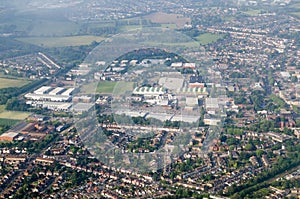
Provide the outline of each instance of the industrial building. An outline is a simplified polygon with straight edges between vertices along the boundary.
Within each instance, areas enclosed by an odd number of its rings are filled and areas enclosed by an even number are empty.
[[[27,100],[38,101],[60,102],[66,102],[71,100],[71,96],[73,91],[74,91],[74,88],[53,87],[52,87],[48,86],[43,86],[41,87],[33,92],[34,93],[28,93],[24,96]]]
[[[201,95],[206,96],[208,95],[208,91],[207,91],[206,87],[201,87],[203,88],[197,87],[192,88],[188,87],[182,87],[184,88],[179,88],[177,89],[177,93],[179,93],[185,95],[190,95],[188,94],[197,95]]]
[[[3,133],[0,137],[0,141],[12,141],[16,139],[18,137],[19,133],[13,132],[5,132],[7,133]]]

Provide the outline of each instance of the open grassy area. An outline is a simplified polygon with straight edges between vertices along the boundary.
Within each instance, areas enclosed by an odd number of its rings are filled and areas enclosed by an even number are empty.
[[[203,33],[205,34],[202,34],[196,37],[196,40],[200,42],[200,44],[205,45],[209,44],[210,43],[216,42],[219,39],[223,38],[225,36],[221,34]]]
[[[251,10],[243,12],[244,13],[250,16],[258,16],[261,12],[263,10]]]
[[[5,111],[5,105],[0,105],[0,113],[4,111]]]
[[[134,82],[128,82],[120,81],[122,82],[118,82],[115,86],[113,92],[114,94],[119,95],[126,94],[124,93],[129,92],[131,93],[133,91],[134,87]]]
[[[105,39],[104,37],[88,35],[83,35],[85,36],[77,36],[57,37],[30,37],[18,38],[18,40],[24,42],[40,46],[51,47],[56,47],[73,46],[88,45],[92,43],[94,41],[99,42],[104,40]]]
[[[125,26],[121,26],[120,30],[121,28],[121,31],[127,31],[139,29],[143,28],[143,26],[141,25],[123,25]]]
[[[4,78],[0,78],[0,89],[4,88],[13,87],[20,87],[25,85],[29,83],[30,83],[30,81],[23,79],[16,79]]]
[[[91,94],[95,93],[96,87],[97,87],[97,83],[95,82],[87,84],[86,84],[81,87],[80,89],[80,93],[83,94]]]
[[[20,122],[20,120],[6,119],[0,118],[0,133],[2,129],[1,125],[2,126],[12,126],[19,122]]]
[[[161,24],[162,29],[163,28],[176,29],[176,24],[172,23],[167,23],[165,24]]]
[[[134,82],[120,82],[104,81],[100,81],[102,82],[95,83],[91,83],[83,86],[81,89],[81,93],[84,94],[92,94],[95,92],[98,94],[113,94],[111,93],[123,94],[123,92],[128,91],[133,91]],[[96,84],[97,84],[97,88],[96,85]]]
[[[23,120],[27,118],[31,113],[30,112],[26,112],[10,111],[3,111],[1,112],[0,113],[0,118],[4,119],[19,120]]]
[[[118,82],[104,81],[103,82],[99,82],[97,87],[96,92],[100,94],[105,93],[109,93],[109,94],[113,93],[115,87],[117,83]]]

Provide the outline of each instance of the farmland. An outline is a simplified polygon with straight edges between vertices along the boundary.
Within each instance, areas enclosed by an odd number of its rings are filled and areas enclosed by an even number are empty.
[[[0,89],[4,88],[15,87],[20,87],[25,85],[29,83],[30,83],[30,81],[23,79],[19,79],[5,78],[1,78],[0,76]]]
[[[0,118],[0,131],[1,133],[2,126],[12,126],[19,122],[19,120],[7,119]]]
[[[169,14],[161,12],[157,12],[146,16],[143,18],[149,20],[154,23],[164,24],[165,27],[167,23],[168,24],[176,24],[177,29],[178,28],[180,28],[184,27],[185,24],[189,24],[191,23],[191,19],[178,14]],[[174,25],[170,25],[170,27],[174,27]]]
[[[31,113],[30,112],[26,112],[10,111],[2,111],[4,112],[0,112],[0,118],[3,119],[21,120],[23,120],[28,117]]]

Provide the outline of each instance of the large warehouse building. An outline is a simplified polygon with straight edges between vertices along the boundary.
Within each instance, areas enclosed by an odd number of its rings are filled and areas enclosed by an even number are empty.
[[[42,101],[61,102],[66,102],[71,100],[71,95],[74,90],[74,88],[70,88],[56,87],[56,88],[48,86],[44,86],[36,90],[32,93],[29,93],[25,95],[25,98],[29,100],[38,101]]]

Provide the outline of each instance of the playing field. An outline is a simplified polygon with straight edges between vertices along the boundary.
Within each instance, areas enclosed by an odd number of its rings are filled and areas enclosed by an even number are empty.
[[[96,92],[100,94],[107,93],[109,94],[113,93],[115,86],[117,83],[118,82],[105,81],[103,82],[99,82],[97,87]]]
[[[88,45],[95,41],[98,42],[102,41],[105,39],[104,37],[88,35],[83,35],[85,36],[77,36],[57,37],[28,37],[18,38],[18,40],[24,42],[40,46],[49,47],[56,47],[73,46]]]
[[[203,34],[202,34],[196,37],[196,40],[200,42],[200,44],[205,45],[209,44],[210,43],[216,42],[219,39],[223,38],[225,36],[221,34],[213,34],[209,33],[205,33]]]
[[[22,79],[16,79],[4,78],[0,78],[0,89],[4,88],[13,87],[20,87],[25,85],[29,83],[30,83],[30,81]]]
[[[97,83],[93,83],[82,86],[81,91],[82,94],[94,94],[92,93],[101,94],[111,94],[115,93],[117,94],[121,94],[126,91],[132,91],[133,89],[134,83],[132,82],[118,82],[106,81],[102,81],[98,83],[97,88],[96,89],[96,85]]]

